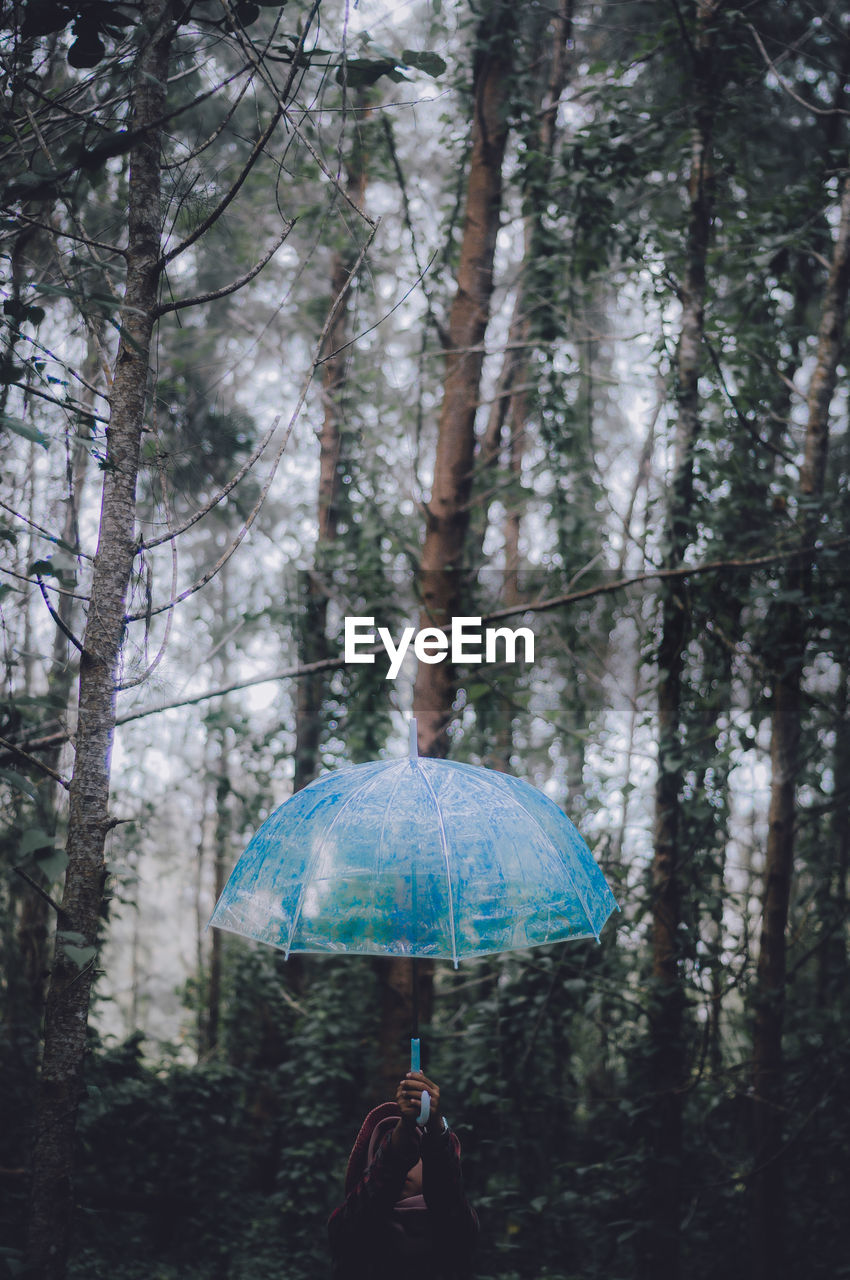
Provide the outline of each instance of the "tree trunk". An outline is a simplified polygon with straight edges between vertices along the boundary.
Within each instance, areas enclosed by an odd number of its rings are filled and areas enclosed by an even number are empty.
[[[850,671],[846,655],[839,670],[835,720],[835,740],[832,754],[834,785],[831,822],[832,845],[831,866],[824,871],[825,880],[821,913],[821,926],[824,936],[818,952],[818,1006],[823,1009],[830,1008],[846,982],[847,960],[847,940],[844,925],[848,917],[847,880],[850,867]]]
[[[44,1002],[46,980],[49,972],[50,932],[49,906],[47,900],[27,887],[22,894],[17,933],[26,998],[38,1034]],[[67,479],[68,489],[61,538],[66,545],[79,551],[78,513],[89,453],[77,440],[70,447]],[[64,708],[69,705],[75,673],[74,656],[64,632],[58,626],[54,633],[52,657],[48,679],[49,691]],[[58,783],[50,787],[43,784],[38,793],[38,824],[55,838],[64,799]],[[63,574],[63,584],[70,592],[57,597],[56,611],[66,628],[73,630],[74,598],[70,593],[77,587],[77,574]],[[97,378],[100,365],[96,343],[90,337],[83,372],[85,381],[92,384]],[[47,768],[55,772],[60,770],[63,745],[58,743],[45,750],[42,759]],[[93,396],[84,382],[80,400],[85,407],[93,408]]]
[[[676,1280],[679,1273],[679,1225],[681,1218],[682,1135],[681,1091],[684,1080],[683,1016],[684,1000],[680,971],[679,930],[681,915],[681,885],[680,812],[682,787],[681,712],[683,658],[688,641],[687,582],[678,578],[662,590],[661,632],[657,655],[658,671],[657,707],[658,759],[654,804],[654,854],[652,868],[652,990],[649,1008],[651,1076],[654,1100],[650,1121],[653,1164],[649,1196],[648,1231],[641,1272],[654,1280]],[[667,519],[665,568],[681,564],[692,536],[693,456],[699,430],[699,379],[703,356],[706,261],[711,228],[711,153],[716,91],[712,76],[709,26],[715,4],[699,3],[695,68],[696,92],[689,185],[689,204],[685,267],[681,287],[682,316],[676,363],[676,430],[673,473]]]
[[[446,341],[446,367],[431,497],[426,510],[426,530],[420,569],[422,608],[419,627],[446,627],[461,610],[462,591],[460,581],[470,517],[476,410],[479,401],[484,339],[490,314],[494,257],[502,204],[502,165],[508,133],[507,99],[515,10],[504,0],[496,0],[487,7],[476,34],[472,91],[471,148],[456,293],[452,304]],[[411,961],[401,958],[382,963],[381,1083],[385,1096],[393,1097],[411,1025]],[[444,758],[448,753],[447,731],[456,689],[454,669],[445,661],[435,665],[419,664],[412,707],[418,720],[419,754]],[[433,997],[433,968],[428,961],[419,964],[419,995],[422,1020],[427,1022]]]
[[[125,599],[135,553],[135,503],[140,441],[144,417],[151,340],[160,274],[160,139],[166,96],[169,51],[173,33],[168,0],[143,0],[141,46],[136,60],[133,126],[139,132],[130,153],[127,272],[122,320],[123,332],[115,367],[103,479],[99,544],[92,576],[90,605],[80,665],[79,717],[70,797],[66,879],[46,1009],[43,1059],[32,1159],[32,1189],[25,1274],[33,1280],[59,1280],[65,1273],[71,1224],[74,1132],[82,1086],[90,989],[93,978],[105,876],[104,841],[111,824],[108,809],[111,747],[114,729],[116,677],[124,631]]]
[[[830,409],[842,347],[850,270],[850,178],[843,188],[840,223],[827,283],[818,338],[817,359],[809,391],[804,461],[799,484],[801,538],[798,557],[787,573],[787,598],[775,627],[772,665],[771,786],[765,859],[763,912],[758,961],[753,1057],[754,1087],[753,1270],[757,1280],[775,1280],[785,1274],[784,1226],[783,1129],[783,1067],[782,1048],[786,963],[786,936],[794,854],[794,820],[801,722],[801,683],[807,637],[813,546],[817,536],[825,481]]]
[[[525,197],[528,210],[524,226],[523,269],[516,292],[506,348],[494,398],[480,447],[479,481],[487,482],[488,475],[502,460],[510,482],[505,486],[506,508],[503,525],[504,573],[500,603],[506,607],[520,602],[520,535],[524,508],[521,479],[529,412],[530,350],[533,335],[532,312],[535,301],[529,294],[528,281],[537,254],[542,209],[551,172],[556,133],[558,106],[567,80],[569,43],[572,37],[573,0],[559,0],[557,11],[545,17],[543,29],[536,38],[534,52],[542,63],[535,88],[537,130],[532,143],[535,155],[534,177],[525,184]],[[511,691],[499,697],[491,746],[485,763],[500,770],[509,770],[513,744]],[[483,559],[483,545],[490,517],[487,512],[481,519],[476,548]],[[538,70],[536,57],[531,64]]]
[[[230,805],[231,787],[228,762],[227,729],[219,729],[216,734],[218,741],[218,753],[215,798],[215,822],[213,847],[214,897],[216,903],[223,892],[231,863],[230,852],[232,821]],[[222,930],[214,928],[210,932],[210,957],[205,1028],[205,1053],[213,1053],[218,1045],[221,1019],[222,967]]]
[[[302,663],[306,665],[327,658],[327,586],[324,580],[327,550],[336,542],[339,516],[340,466],[343,432],[343,403],[350,351],[346,349],[349,338],[349,305],[338,308],[325,344],[327,353],[322,369],[323,423],[319,436],[320,460],[317,511],[317,541],[314,559],[315,573],[304,574],[300,646]],[[317,772],[327,674],[318,672],[298,680],[296,695],[296,737],[293,790],[298,791],[312,781]],[[347,166],[346,195],[358,208],[362,208],[366,189],[366,153],[356,132],[355,144]],[[346,252],[338,251],[333,256],[331,275],[331,299],[339,298],[346,288],[357,250],[355,245]],[[365,92],[361,90],[356,97],[353,109],[360,123],[369,118]]]
[[[419,626],[446,628],[459,611],[463,595],[461,577],[470,513],[476,417],[483,360],[483,344],[490,313],[496,240],[500,223],[502,195],[502,166],[508,133],[507,100],[515,10],[503,0],[488,5],[477,34],[473,81],[472,145],[467,182],[465,215],[457,276],[457,290],[452,304],[446,342],[446,368],[431,496],[426,509],[426,529],[420,569],[422,607]],[[456,690],[455,672],[449,661],[419,665],[414,692],[414,711],[418,721],[419,749],[422,755],[445,757],[448,749],[447,730]]]

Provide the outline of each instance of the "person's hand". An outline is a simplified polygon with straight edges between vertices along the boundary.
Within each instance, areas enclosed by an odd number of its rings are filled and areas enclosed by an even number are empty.
[[[435,1130],[439,1127],[441,1114],[440,1103],[440,1090],[438,1085],[428,1079],[422,1072],[409,1072],[400,1082],[396,1094],[396,1100],[401,1110],[403,1123],[414,1126],[421,1110],[421,1101],[423,1092],[427,1091],[431,1101],[429,1128],[433,1126]]]

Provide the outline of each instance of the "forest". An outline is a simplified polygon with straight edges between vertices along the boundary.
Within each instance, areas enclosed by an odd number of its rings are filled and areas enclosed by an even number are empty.
[[[0,641],[0,1280],[314,1280],[331,1274],[326,1228],[361,1121],[405,1073],[413,989],[406,959],[291,954],[206,926],[230,872],[254,832],[277,806],[329,770],[407,755],[409,718],[417,718],[419,755],[515,775],[554,799],[583,834],[619,905],[598,937],[419,966],[423,1059],[463,1147],[464,1184],[480,1220],[478,1280],[839,1280],[850,1275],[845,1223],[850,1115],[848,856],[850,852],[850,571],[847,305],[850,273],[850,12],[833,0],[139,0],[8,0],[0,18]],[[476,656],[449,639],[468,619],[534,639]],[[377,628],[393,640],[429,628],[445,636],[443,662],[386,649]]]

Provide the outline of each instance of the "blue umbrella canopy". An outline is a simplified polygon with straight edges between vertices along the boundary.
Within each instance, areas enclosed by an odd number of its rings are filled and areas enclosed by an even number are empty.
[[[418,757],[413,746],[408,758],[368,763],[328,773],[285,801],[260,827],[237,862],[209,923],[291,952],[351,953],[458,960],[598,934],[617,903],[583,839],[561,809],[534,786],[508,774],[453,761]]]

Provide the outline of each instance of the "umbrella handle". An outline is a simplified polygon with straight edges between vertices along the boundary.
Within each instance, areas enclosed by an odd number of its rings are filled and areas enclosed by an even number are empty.
[[[417,1126],[424,1127],[428,1122],[430,1114],[430,1108],[431,1100],[428,1091],[423,1091],[421,1098],[421,1110],[416,1122]],[[420,1040],[414,1037],[411,1041],[411,1071],[416,1072],[421,1071],[420,1063],[421,1059],[420,1050]]]

